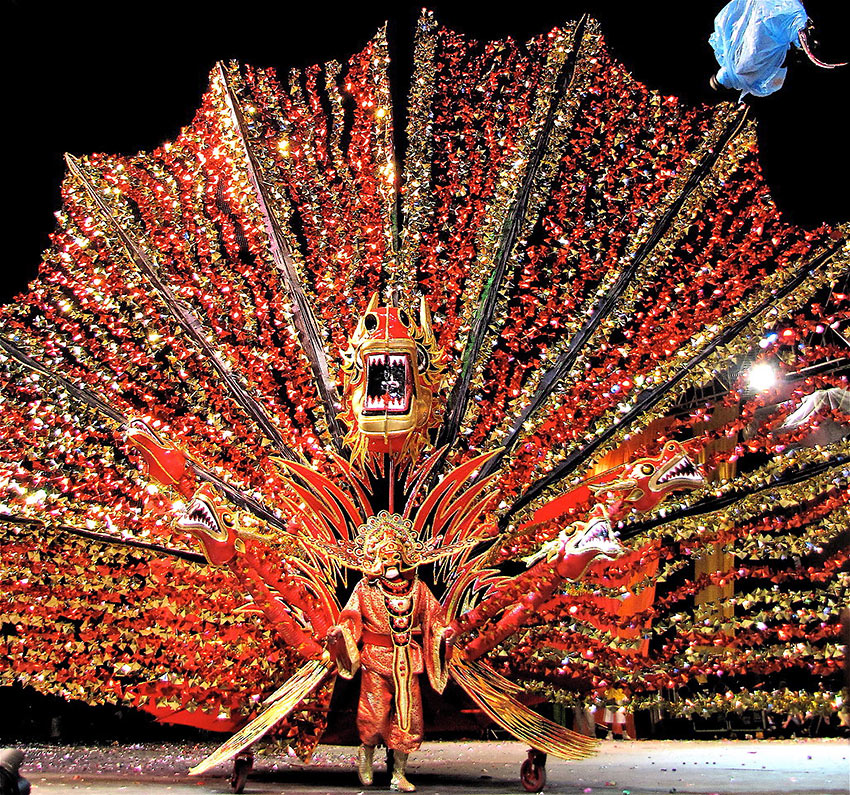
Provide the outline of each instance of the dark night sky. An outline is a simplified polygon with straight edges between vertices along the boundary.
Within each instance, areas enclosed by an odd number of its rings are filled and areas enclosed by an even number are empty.
[[[95,151],[130,153],[160,145],[191,120],[215,60],[230,58],[283,69],[347,56],[364,45],[384,21],[389,19],[396,123],[405,104],[411,61],[412,32],[421,3],[329,4],[311,0],[258,3],[251,0],[200,3],[38,2],[31,0],[3,0],[6,147],[3,172],[7,198],[3,229],[2,300],[22,290],[35,273],[58,207],[63,152],[83,154]],[[428,4],[442,23],[478,38],[531,37],[587,10],[599,19],[613,51],[641,81],[656,89],[695,101],[717,101],[706,82],[716,67],[707,39],[716,13],[724,2],[522,2],[505,11],[483,3],[435,2]],[[790,73],[784,89],[772,97],[751,102],[758,121],[763,166],[777,202],[793,221],[805,224],[850,219],[847,109],[850,98],[850,67],[827,72],[802,62]],[[806,8],[820,30],[820,56],[826,60],[850,60],[850,17],[845,0],[808,0]]]

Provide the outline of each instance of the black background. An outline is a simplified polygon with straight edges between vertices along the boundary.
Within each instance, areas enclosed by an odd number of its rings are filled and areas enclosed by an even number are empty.
[[[412,63],[412,36],[421,4],[398,3],[336,4],[314,0],[265,3],[243,0],[221,3],[36,2],[32,0],[4,0],[4,116],[3,180],[7,202],[3,214],[0,298],[7,301],[33,277],[60,204],[59,187],[63,171],[62,153],[117,152],[127,154],[152,148],[171,138],[191,120],[216,60],[230,59],[282,69],[346,57],[363,46],[385,21],[389,22],[393,88],[398,144],[403,143],[403,118]],[[717,67],[707,40],[722,2],[575,2],[545,3],[522,1],[506,7],[479,3],[430,2],[441,23],[483,40],[513,35],[523,41],[587,10],[598,18],[616,55],[647,86],[695,101],[719,101],[706,82]],[[758,120],[763,167],[777,203],[791,221],[803,224],[850,219],[848,191],[850,67],[829,71],[818,69],[803,59],[794,59],[784,88],[774,96],[749,101]],[[828,61],[850,60],[850,28],[847,1],[811,0],[805,4],[819,31],[820,57]]]

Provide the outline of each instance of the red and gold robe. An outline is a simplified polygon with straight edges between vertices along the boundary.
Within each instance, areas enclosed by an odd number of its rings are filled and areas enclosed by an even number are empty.
[[[441,693],[446,686],[447,674],[442,641],[446,626],[443,610],[427,586],[417,578],[392,580],[364,577],[357,585],[339,619],[347,652],[337,662],[340,675],[349,679],[362,668],[361,692],[356,721],[362,744],[373,746],[382,741],[390,748],[408,753],[419,747],[424,732],[421,699],[418,676],[425,670],[434,689]]]

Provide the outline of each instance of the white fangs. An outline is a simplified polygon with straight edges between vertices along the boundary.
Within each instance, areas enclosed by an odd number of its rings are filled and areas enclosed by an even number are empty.
[[[625,550],[614,533],[609,522],[605,520],[592,521],[586,529],[570,538],[564,549],[572,553],[586,551],[591,549],[598,550],[603,557],[615,558],[623,554]]]
[[[213,515],[206,503],[199,499],[197,499],[192,502],[187,510],[179,520],[178,525],[183,528],[198,527],[203,527],[211,533],[218,532],[217,524]]]
[[[372,397],[367,396],[364,405],[366,409],[379,410],[387,409],[392,410],[405,410],[407,400],[401,398],[397,399],[387,398],[385,394],[384,396]]]
[[[702,481],[702,478],[695,466],[687,457],[683,457],[659,477],[657,483],[661,484],[675,479],[698,483]]]
[[[378,395],[370,395],[368,386],[363,406],[365,411],[403,413],[409,410],[410,404],[412,377],[411,371],[410,358],[409,354],[375,353],[366,355],[367,372],[371,367],[394,368],[404,368],[404,373],[395,384],[397,390],[399,386],[404,393],[399,397],[391,397],[390,392],[383,383],[385,391]],[[396,376],[396,373],[391,374],[385,371],[382,382],[387,382],[391,376]]]

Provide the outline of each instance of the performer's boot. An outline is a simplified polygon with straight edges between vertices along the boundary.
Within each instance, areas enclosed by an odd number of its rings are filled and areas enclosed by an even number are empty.
[[[391,790],[403,792],[416,792],[416,787],[407,780],[405,773],[409,754],[396,750],[394,752],[394,763],[390,786]]]
[[[363,786],[370,786],[373,782],[373,760],[375,747],[363,744],[359,746],[358,752],[357,767],[358,775],[360,782]]]

